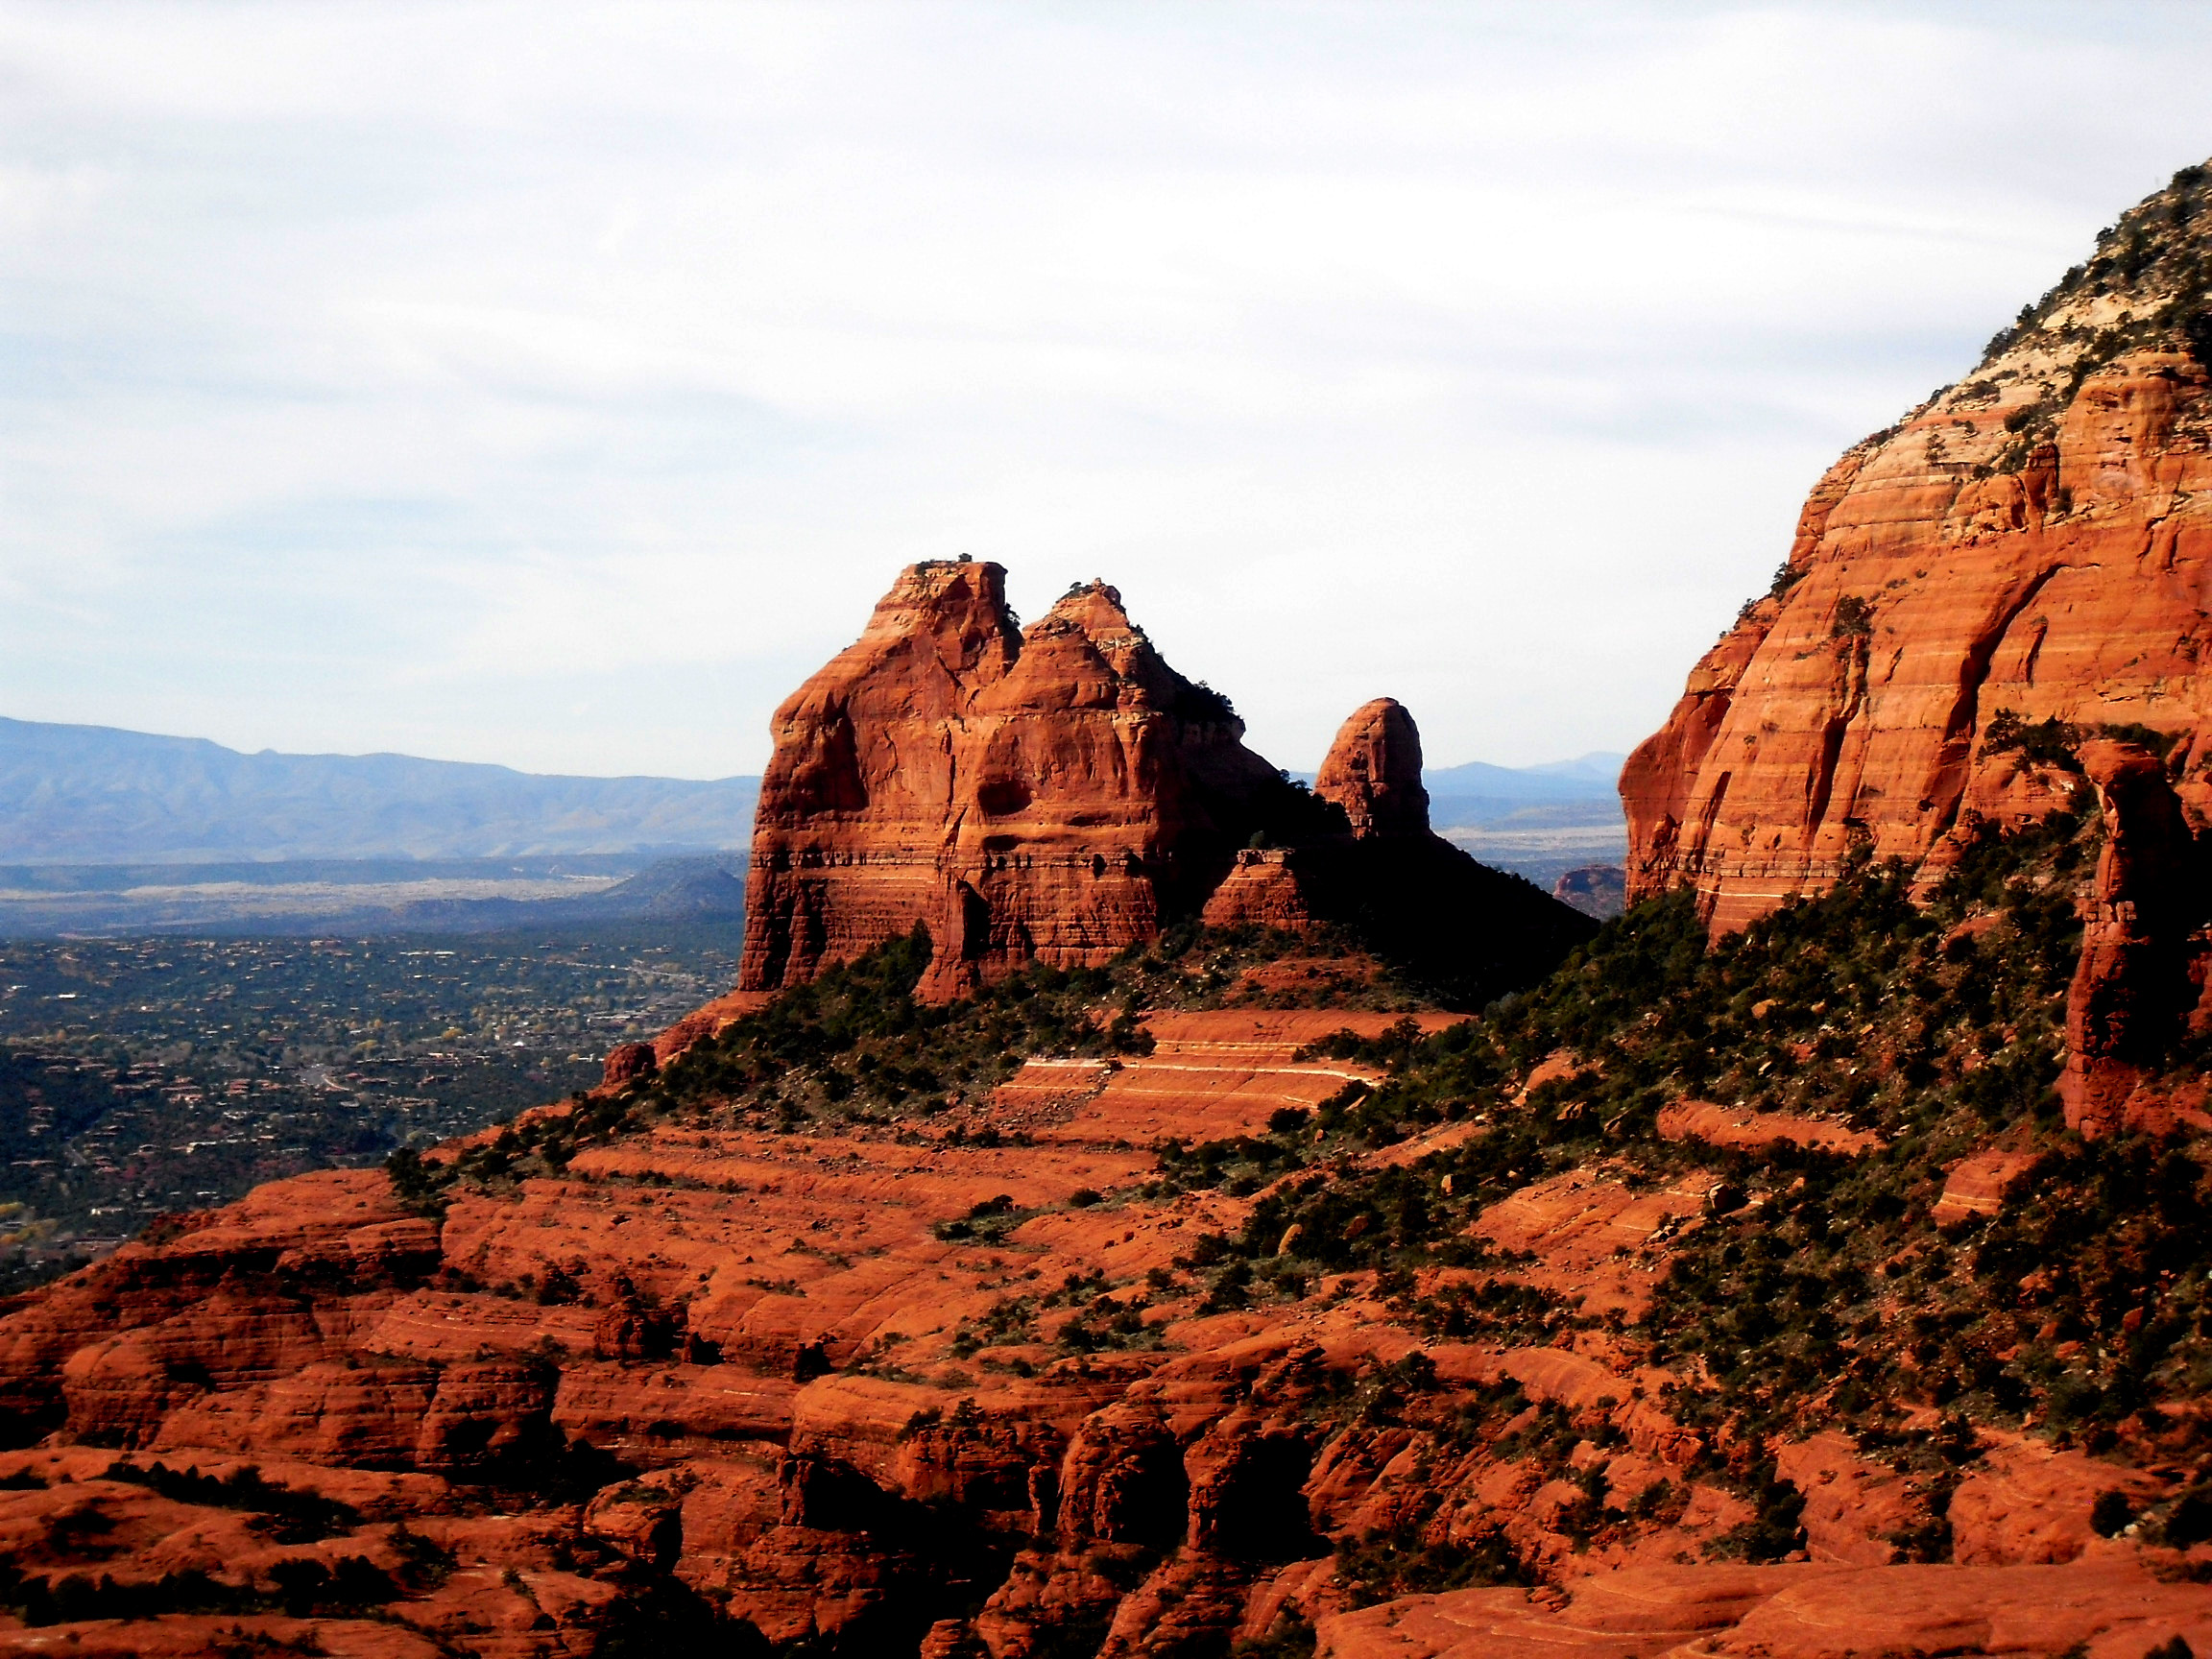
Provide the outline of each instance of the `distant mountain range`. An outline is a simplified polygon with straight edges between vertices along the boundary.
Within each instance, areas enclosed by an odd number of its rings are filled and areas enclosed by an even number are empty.
[[[383,913],[366,909],[350,921],[354,926],[382,926],[398,931],[473,933],[521,926],[589,926],[592,924],[640,921],[665,924],[737,923],[743,920],[745,888],[741,859],[736,856],[691,855],[659,859],[616,884],[573,898],[516,898],[411,899]]]
[[[392,756],[243,754],[209,741],[105,728],[0,719],[0,865],[170,865],[316,860],[474,860],[620,854],[631,871],[658,855],[745,849],[759,781],[747,775],[711,781],[535,775],[496,766]],[[1433,821],[1442,827],[1527,819],[1533,807],[1608,814],[1623,756],[1600,753],[1545,765],[1512,769],[1479,761],[1429,771]],[[72,873],[67,888],[84,888],[84,874]]]
[[[84,894],[114,886],[87,866],[140,865],[125,884],[137,888],[176,879],[158,867],[203,865],[194,882],[269,880],[237,869],[217,874],[211,865],[305,864],[305,860],[399,860],[417,868],[283,871],[283,886],[305,880],[415,882],[492,872],[430,869],[439,860],[610,858],[589,868],[517,869],[513,876],[627,875],[668,854],[740,852],[749,842],[760,780],[563,777],[396,755],[248,755],[192,736],[158,736],[110,728],[0,719],[0,886]],[[1441,826],[1614,823],[1621,755],[1586,755],[1574,760],[1518,767],[1476,761],[1428,770],[1432,819]],[[457,901],[454,914],[480,913],[471,901]]]
[[[1509,768],[1479,762],[1429,770],[1425,780],[1431,798],[1431,820],[1436,830],[1484,863],[1514,871],[1549,889],[1567,872],[1625,863],[1627,830],[1616,784],[1625,756],[1600,751],[1570,760],[1525,768]]]
[[[1618,780],[1626,757],[1620,753],[1593,752],[1576,758],[1522,768],[1509,768],[1479,761],[1426,770],[1424,781],[1432,802],[1447,800],[1476,800],[1527,804],[1616,800]]]
[[[748,845],[758,780],[748,776],[703,781],[640,777],[606,778],[532,775],[494,765],[439,761],[384,754],[353,757],[239,753],[212,742],[88,726],[0,720],[0,863],[84,863],[411,857],[422,860],[595,853],[641,854],[741,848]]]

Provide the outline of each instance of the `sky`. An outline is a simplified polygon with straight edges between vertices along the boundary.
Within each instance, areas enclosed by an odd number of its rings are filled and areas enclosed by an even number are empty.
[[[1223,4],[563,4],[0,2],[0,714],[205,736],[245,750],[392,751],[562,772],[713,777],[760,770],[773,707],[858,630],[902,564],[967,553],[1003,563],[1022,614],[1102,575],[1175,666],[1233,695],[1262,754],[1310,769],[1352,708],[1387,693],[1415,712],[1431,763],[1532,763],[1631,746],[1663,721],[1693,663],[1782,560],[1802,496],[1840,449],[1969,369],[1989,335],[2089,251],[2098,228],[2212,148],[2212,7],[2175,5]]]

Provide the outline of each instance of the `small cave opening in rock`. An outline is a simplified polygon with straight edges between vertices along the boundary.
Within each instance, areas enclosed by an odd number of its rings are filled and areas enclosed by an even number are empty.
[[[976,797],[979,807],[986,814],[993,817],[1013,816],[1026,809],[1033,800],[1033,792],[1025,780],[1011,776],[998,776],[986,779],[979,783]]]

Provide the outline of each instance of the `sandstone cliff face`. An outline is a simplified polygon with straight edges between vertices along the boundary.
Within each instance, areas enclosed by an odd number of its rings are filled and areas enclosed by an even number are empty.
[[[1103,583],[1073,589],[1025,632],[1016,629],[997,564],[937,563],[911,566],[878,606],[862,638],[806,683],[774,716],[776,744],[757,812],[741,985],[751,990],[785,987],[922,923],[936,948],[925,993],[939,999],[967,991],[1033,957],[1063,966],[1093,965],[1197,909],[1253,830],[1280,816],[1290,793],[1278,773],[1241,744],[1242,726],[1225,701],[1170,669]]]
[[[1583,936],[1578,919],[1523,884],[1485,870],[1429,832],[1418,733],[1407,709],[1388,698],[1366,704],[1341,730],[1311,794],[1241,744],[1243,728],[1226,699],[1168,667],[1104,583],[1074,588],[1027,630],[1016,630],[997,564],[929,563],[905,570],[860,637],[782,706],[756,819],[741,985],[750,992],[787,987],[923,924],[934,951],[919,995],[936,1002],[971,993],[1028,961],[1091,967],[1181,921],[1302,928],[1326,920],[1375,926],[1416,950],[1448,943],[1487,996],[1529,980]]]
[[[2156,754],[2137,744],[2104,741],[2084,744],[2080,757],[2097,792],[2106,834],[2095,878],[2083,904],[2083,941],[2066,1005],[2067,1064],[2058,1084],[2068,1124],[2092,1137],[2126,1128],[2166,1128],[2147,1116],[2162,1108],[2130,1101],[2149,1071],[2166,1054],[2200,990],[2202,943],[2192,938],[2204,906],[2194,838]]]
[[[1621,781],[1630,827],[1629,900],[1694,883],[1717,929],[1740,926],[1793,894],[1824,888],[1856,847],[1938,869],[1979,824],[2019,825],[2065,805],[2081,778],[2036,765],[2019,733],[2055,719],[2086,735],[2135,726],[2173,736],[2168,772],[2193,825],[2212,824],[2212,722],[2201,649],[2212,633],[2212,309],[2207,308],[2212,184],[2191,168],[2107,231],[2096,254],[1997,339],[1974,373],[1848,452],[1815,488],[1773,591],[1753,603],[1695,668],[1669,723],[1632,756]]]

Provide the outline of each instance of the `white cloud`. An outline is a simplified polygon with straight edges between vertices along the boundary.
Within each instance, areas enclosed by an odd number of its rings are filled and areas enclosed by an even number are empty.
[[[1965,368],[1984,337],[2084,252],[2096,228],[2212,145],[2195,115],[2212,32],[2195,7],[1572,5],[132,5],[16,0],[0,35],[0,709],[207,734],[251,747],[400,748],[556,769],[723,773],[759,765],[770,708],[854,632],[900,563],[961,550],[1004,560],[1029,611],[1079,575],[1114,579],[1178,665],[1233,692],[1275,758],[1310,764],[1343,711],[1381,690],[1413,704],[1435,759],[1531,760],[1633,741],[1662,719],[1690,662],[1782,555],[1800,495],[1838,449]]]

